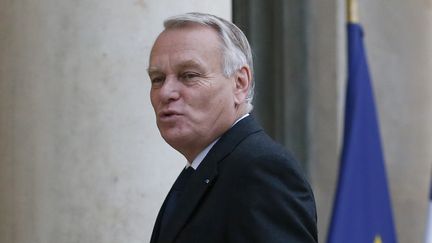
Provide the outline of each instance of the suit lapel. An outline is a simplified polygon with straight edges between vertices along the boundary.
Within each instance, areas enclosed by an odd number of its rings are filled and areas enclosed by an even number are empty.
[[[159,243],[164,243],[173,242],[175,238],[185,224],[200,200],[216,177],[217,173],[216,167],[212,166],[207,166],[204,168],[199,168],[195,173],[189,180],[186,187],[182,193],[181,198],[180,197],[176,207],[176,211],[174,211],[171,218],[172,218],[160,233],[159,239],[160,239]]]
[[[157,237],[160,233],[159,240],[160,243],[169,243],[173,242],[178,234],[187,222],[189,218],[197,207],[202,198],[216,180],[218,173],[218,164],[246,137],[251,134],[261,130],[261,128],[250,115],[239,122],[222,136],[209,152],[200,165],[194,175],[190,178],[181,198],[178,203],[177,210],[173,213],[172,220],[166,224],[165,230],[157,234],[153,233]],[[156,224],[160,221],[160,216],[158,216]],[[155,242],[153,237],[151,242]]]

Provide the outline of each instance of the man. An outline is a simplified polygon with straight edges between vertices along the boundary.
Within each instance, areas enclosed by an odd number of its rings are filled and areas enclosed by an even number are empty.
[[[253,65],[250,47],[244,34],[233,24],[216,16],[198,13],[190,13],[170,18],[164,22],[165,30],[158,36],[151,51],[148,71],[151,81],[150,98],[156,115],[157,125],[164,140],[175,149],[184,155],[188,162],[186,167],[177,179],[164,202],[157,218],[150,243],[244,243],[317,242],[316,212],[313,194],[296,161],[284,149],[269,138],[251,115],[253,93],[252,70]]]

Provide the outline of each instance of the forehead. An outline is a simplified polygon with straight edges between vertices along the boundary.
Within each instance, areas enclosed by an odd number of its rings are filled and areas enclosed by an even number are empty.
[[[221,40],[219,39],[218,32],[214,29],[209,26],[198,24],[190,23],[192,24],[186,24],[179,26],[166,29],[160,33],[154,44],[153,48],[159,44],[166,44],[165,41],[171,42],[175,41],[177,43],[191,43],[189,44],[204,43],[221,44]]]
[[[173,61],[192,62],[200,63],[220,58],[221,42],[216,30],[206,26],[195,24],[185,26],[167,29],[160,34],[156,40],[151,51],[150,58],[150,68],[155,65],[158,66]]]

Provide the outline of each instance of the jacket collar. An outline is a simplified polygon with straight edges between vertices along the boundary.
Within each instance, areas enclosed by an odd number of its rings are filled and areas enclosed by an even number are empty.
[[[175,212],[172,218],[173,220],[168,223],[163,232],[160,232],[160,242],[173,242],[199,204],[200,200],[215,182],[218,175],[218,164],[235,149],[238,144],[248,136],[261,130],[261,128],[251,115],[241,120],[226,132],[213,147],[209,152],[200,165],[192,178],[188,182],[181,199],[178,203],[178,208],[181,208]]]

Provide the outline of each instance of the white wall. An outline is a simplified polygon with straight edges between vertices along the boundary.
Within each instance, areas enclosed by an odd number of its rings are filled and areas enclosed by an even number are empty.
[[[15,0],[17,1],[0,1],[0,242],[9,243],[128,242],[148,242],[156,215],[164,197],[185,161],[179,154],[166,145],[159,135],[149,100],[149,82],[146,72],[148,55],[153,41],[162,28],[162,22],[167,16],[190,11],[201,11],[213,13],[231,19],[231,1],[191,0],[186,1],[166,0],[151,1],[139,0],[117,1]]]

